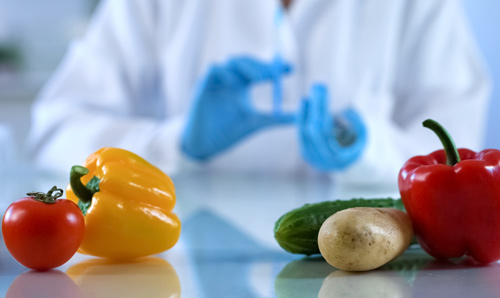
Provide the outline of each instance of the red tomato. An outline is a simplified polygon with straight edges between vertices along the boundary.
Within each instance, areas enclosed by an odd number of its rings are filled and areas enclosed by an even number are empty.
[[[61,191],[60,195],[50,197],[49,203],[39,199],[37,192],[37,201],[34,196],[22,198],[9,206],[4,215],[2,223],[2,232],[7,249],[18,262],[29,268],[37,270],[46,270],[60,266],[67,262],[75,253],[81,244],[84,235],[85,227],[83,214],[77,205],[69,200],[56,198],[62,195],[62,190],[55,189]],[[53,188],[47,195],[51,194],[55,188]]]

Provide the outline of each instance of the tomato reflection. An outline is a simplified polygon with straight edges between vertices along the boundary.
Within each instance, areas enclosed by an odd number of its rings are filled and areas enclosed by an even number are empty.
[[[42,272],[30,270],[21,274],[13,281],[9,287],[5,297],[12,298],[40,297],[63,298],[70,297],[74,298],[83,297],[78,287],[73,280],[64,273],[58,270],[50,270]]]
[[[84,297],[180,297],[181,293],[181,288],[179,278],[175,270],[166,260],[155,257],[148,257],[126,262],[119,262],[102,259],[90,259],[77,264],[70,267],[66,272],[76,283]]]

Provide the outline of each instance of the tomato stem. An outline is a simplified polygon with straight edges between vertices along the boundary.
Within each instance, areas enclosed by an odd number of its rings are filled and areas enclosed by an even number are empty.
[[[56,202],[57,198],[61,197],[63,194],[63,190],[58,188],[56,187],[58,186],[53,186],[47,193],[39,192],[31,192],[27,193],[27,196],[31,197],[35,200],[48,204],[52,204]],[[52,193],[57,192],[54,194]]]

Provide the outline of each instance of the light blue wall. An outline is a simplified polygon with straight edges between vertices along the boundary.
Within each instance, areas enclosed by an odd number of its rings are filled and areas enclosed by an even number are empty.
[[[464,5],[470,21],[471,26],[475,35],[480,48],[487,63],[492,76],[493,86],[492,102],[489,111],[487,138],[486,137],[485,147],[490,148],[495,148],[500,149],[500,0],[463,0]]]

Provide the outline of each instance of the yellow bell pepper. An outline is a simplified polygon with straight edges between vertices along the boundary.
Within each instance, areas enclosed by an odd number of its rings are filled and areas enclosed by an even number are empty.
[[[178,240],[180,235],[181,225],[180,220],[172,211],[176,201],[174,185],[170,178],[156,167],[137,155],[124,149],[106,147],[97,151],[88,157],[83,166],[75,166],[71,169],[70,180],[66,194],[67,198],[77,203],[84,214],[86,227],[84,238],[79,249],[80,253],[113,259],[131,259],[160,253],[173,247]]]

